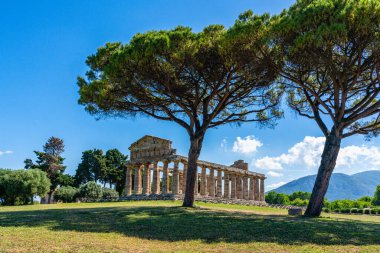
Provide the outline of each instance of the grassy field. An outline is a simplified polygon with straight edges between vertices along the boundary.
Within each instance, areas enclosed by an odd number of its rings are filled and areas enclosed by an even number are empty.
[[[161,201],[149,202],[122,202],[43,205],[12,207],[0,207],[0,252],[380,252],[380,217],[369,216],[329,214],[317,219],[287,216],[285,210],[269,208],[232,205],[197,203],[199,207],[194,209],[180,207],[181,202]]]

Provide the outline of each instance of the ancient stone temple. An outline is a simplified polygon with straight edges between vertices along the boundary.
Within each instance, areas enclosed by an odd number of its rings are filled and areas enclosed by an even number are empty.
[[[185,187],[187,167],[187,157],[176,154],[176,150],[172,148],[172,141],[152,136],[147,135],[135,142],[129,147],[130,153],[130,161],[127,166],[125,191],[126,196],[135,195],[152,195],[163,194],[182,195],[185,191]],[[250,201],[264,202],[264,185],[265,175],[247,170],[249,165],[240,159],[230,166],[199,160],[195,193],[199,197],[235,199],[240,199]]]

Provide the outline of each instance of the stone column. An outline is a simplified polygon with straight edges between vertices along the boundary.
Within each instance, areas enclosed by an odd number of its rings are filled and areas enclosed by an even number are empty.
[[[186,187],[187,173],[188,165],[187,163],[183,163],[183,177],[182,190],[182,194],[185,194]]]
[[[125,196],[128,196],[132,194],[132,165],[128,165],[126,168],[126,177],[125,192]]]
[[[230,179],[228,173],[224,172],[224,196],[222,197],[226,198],[230,198],[230,181],[229,183]]]
[[[260,178],[260,201],[265,201],[265,191],[264,182],[265,178]]]
[[[219,168],[217,171],[217,197],[222,197],[222,172]]]
[[[144,168],[143,185],[143,189],[142,193],[145,194],[150,194],[150,171],[149,164],[144,164]]]
[[[241,175],[237,175],[236,180],[236,194],[238,199],[243,199],[243,194],[242,183],[242,179]]]
[[[159,169],[158,162],[154,162],[153,167],[153,179],[152,190],[152,194],[159,194],[160,192],[160,173]]]
[[[206,194],[207,181],[206,176],[206,168],[203,164],[202,166],[201,177],[201,183],[200,194],[203,196],[207,195]]]
[[[183,171],[179,171],[179,194],[182,194],[183,184]]]
[[[232,199],[236,199],[237,198],[236,193],[236,175],[232,174],[231,176],[230,174],[231,182],[231,197]]]
[[[249,180],[249,200],[254,200],[254,181],[253,177],[250,177]]]
[[[135,194],[141,194],[141,190],[142,182],[141,173],[143,172],[141,172],[143,165],[141,166],[137,165],[135,169],[135,173],[134,188]]]
[[[254,199],[255,201],[259,201],[259,189],[258,178],[256,177],[254,177]]]
[[[179,193],[179,165],[179,161],[174,161],[173,175],[172,184],[172,193],[176,195],[180,194]]]
[[[169,193],[169,171],[168,166],[169,162],[168,161],[164,161],[163,164],[163,180],[162,189],[162,193],[166,194]]]
[[[243,196],[245,200],[248,200],[249,198],[249,193],[248,182],[248,178],[249,177],[245,176],[243,178],[243,190],[244,188],[243,192],[244,190]]]
[[[210,182],[210,177],[211,176],[207,175],[207,168],[206,170],[206,188],[205,195],[208,196],[209,194],[210,184],[211,180]]]
[[[194,194],[197,195],[199,194],[198,187],[199,189],[199,178],[198,171],[198,167],[197,165],[196,172],[195,185],[195,189]]]
[[[215,183],[214,172],[214,168],[210,168],[210,172],[209,181],[210,179],[209,188],[209,196],[214,197],[215,197]]]

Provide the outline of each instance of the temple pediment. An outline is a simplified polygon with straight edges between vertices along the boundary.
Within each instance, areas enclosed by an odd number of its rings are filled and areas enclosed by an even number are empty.
[[[132,144],[129,148],[131,152],[131,160],[139,160],[143,158],[148,158],[163,157],[175,154],[175,149],[172,149],[172,141],[154,136],[146,135]]]

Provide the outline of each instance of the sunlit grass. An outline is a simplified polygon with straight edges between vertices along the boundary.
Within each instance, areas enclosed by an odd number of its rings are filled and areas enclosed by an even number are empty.
[[[181,208],[181,202],[165,201],[146,201],[138,202],[82,203],[9,207],[0,207],[0,252],[140,252],[281,252],[380,252],[380,217],[370,216],[325,214],[323,218],[311,219],[300,217],[290,217],[286,215],[286,210],[263,207],[202,203],[198,201],[197,208]]]

